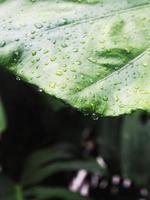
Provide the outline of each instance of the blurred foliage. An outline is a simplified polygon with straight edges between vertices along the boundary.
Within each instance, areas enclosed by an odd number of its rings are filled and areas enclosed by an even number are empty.
[[[77,161],[68,161],[71,155],[68,158],[68,154],[66,153],[57,148],[53,148],[55,149],[47,149],[41,150],[37,152],[30,156],[26,164],[26,161],[25,163],[25,167],[23,171],[23,175],[20,181],[16,182],[16,183],[12,181],[3,174],[0,175],[0,197],[4,200],[20,200],[36,198],[36,200],[38,200],[56,198],[68,200],[84,200],[85,198],[80,196],[80,195],[72,192],[67,189],[68,188],[58,187],[40,186],[36,186],[40,181],[41,183],[44,178],[47,178],[57,172],[63,171],[67,171],[76,170],[82,168],[86,169],[89,171],[95,172],[106,171],[95,162],[97,161],[90,161],[86,162],[75,160]],[[58,160],[63,159],[67,161],[60,161]],[[64,150],[63,147],[61,150]]]
[[[15,187],[14,183],[6,176],[2,174],[0,174],[0,199],[7,200],[16,200]]]
[[[7,128],[1,138],[0,147],[0,163],[1,167],[0,180],[0,199],[5,200],[27,200],[56,199],[81,200],[79,199],[104,200],[136,200],[142,198],[149,199],[149,192],[148,194],[150,176],[149,167],[150,163],[149,156],[150,119],[148,114],[144,112],[139,112],[126,116],[111,118],[99,118],[95,115],[91,115],[87,113],[81,113],[71,109],[59,102],[57,107],[54,99],[49,100],[49,98],[35,88],[21,81],[16,80],[14,76],[8,74],[4,71],[0,71],[0,95],[4,105],[7,117]],[[84,170],[85,176],[77,189],[73,192],[70,186],[78,177],[82,170]],[[88,185],[88,195],[83,197],[83,188]]]
[[[149,157],[150,149],[150,122],[149,115],[146,113],[139,113],[141,112],[126,117],[123,125],[123,129],[121,137],[121,149],[122,147],[121,154],[121,158],[122,172],[124,176],[125,177],[129,177],[137,183],[137,184],[142,185],[148,185],[149,184],[150,176],[150,155]]]
[[[6,126],[6,119],[4,110],[1,100],[0,101],[0,134],[5,130]]]
[[[50,199],[56,197],[61,199],[70,200],[88,200],[88,198],[81,197],[79,194],[73,193],[64,188],[58,188],[42,187],[38,187],[30,188],[27,190],[23,190],[21,186],[20,185],[16,185],[9,179],[5,176],[4,175],[0,175],[0,198],[4,200],[21,200],[30,199],[36,198],[36,200],[41,200]]]

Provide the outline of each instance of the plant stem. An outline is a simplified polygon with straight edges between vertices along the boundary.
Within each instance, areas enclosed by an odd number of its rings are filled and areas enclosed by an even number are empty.
[[[15,186],[16,192],[16,200],[23,200],[24,199],[23,196],[22,190],[20,186],[18,185]]]

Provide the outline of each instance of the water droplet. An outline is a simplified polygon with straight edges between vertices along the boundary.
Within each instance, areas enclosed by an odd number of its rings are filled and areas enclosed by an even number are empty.
[[[106,96],[104,96],[103,99],[104,101],[108,101],[108,97]]]
[[[77,79],[77,76],[75,75],[72,77],[75,79]]]
[[[115,101],[118,102],[119,101],[119,97],[117,96],[115,96]]]
[[[6,42],[5,41],[1,41],[0,43],[0,47],[4,47],[6,44]]]
[[[49,63],[50,62],[45,62],[44,66],[45,65],[46,67]]]
[[[92,119],[96,121],[97,120],[99,119],[98,115],[96,113],[92,113]]]
[[[32,56],[35,56],[36,55],[36,51],[32,51]]]
[[[42,89],[40,88],[37,90],[40,92],[42,92]]]
[[[92,103],[90,105],[92,110],[93,108],[94,110],[94,104]]]
[[[19,54],[18,50],[17,52],[16,50],[14,53],[15,56],[18,56]]]
[[[69,46],[65,43],[61,44],[62,49],[63,48],[67,48],[65,47]]]
[[[56,87],[56,83],[52,82],[53,83],[50,83],[49,87],[53,89]]]
[[[49,51],[50,50],[44,50],[44,54],[47,54]]]
[[[74,47],[73,52],[77,53],[75,52],[78,52],[78,50],[79,49],[75,48]]]
[[[81,65],[83,63],[79,60],[77,61],[76,62],[77,65]]]
[[[65,68],[64,67],[63,72],[66,72],[68,70]]]
[[[49,58],[51,59],[50,60],[53,62],[57,59],[55,58],[57,57],[53,56]]]
[[[31,36],[31,39],[35,39],[35,36]]]
[[[62,76],[63,74],[64,73],[60,70],[56,71],[56,73],[57,76]]]
[[[31,60],[31,63],[34,64],[35,64],[35,60]]]
[[[76,70],[77,69],[73,68],[72,67],[71,72],[76,72]]]
[[[16,79],[18,81],[20,81],[20,77],[17,76]]]
[[[143,66],[146,67],[149,65],[147,63],[143,63]]]
[[[21,39],[17,38],[15,40],[16,42],[20,40]]]
[[[89,116],[89,113],[85,112],[82,114],[85,116]]]
[[[40,23],[36,23],[35,26],[37,29],[40,29],[44,26]]]
[[[37,58],[36,61],[39,62],[40,60],[40,58]]]
[[[35,31],[31,31],[31,34],[35,34]]]
[[[56,40],[53,40],[52,43],[55,44],[56,44]]]

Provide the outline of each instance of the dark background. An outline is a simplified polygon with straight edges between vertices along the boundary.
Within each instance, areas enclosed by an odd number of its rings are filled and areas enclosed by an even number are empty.
[[[125,200],[135,199],[140,200],[149,199],[149,193],[143,196],[140,192],[142,188],[149,188],[149,171],[150,167],[149,154],[149,137],[150,132],[149,127],[149,115],[144,112],[140,112],[131,115],[112,118],[101,118],[91,114],[83,113],[77,111],[39,91],[36,87],[29,85],[19,80],[14,76],[5,71],[0,70],[0,94],[6,111],[8,127],[2,136],[0,146],[0,161],[3,168],[3,172],[13,180],[18,182],[22,173],[24,164],[27,158],[31,153],[43,148],[50,147],[59,144],[64,143],[72,145],[74,157],[81,159],[85,157],[90,156],[96,159],[97,156],[102,156],[107,165],[109,173],[109,177],[100,177],[98,186],[93,187],[91,183],[91,178],[94,174],[89,174],[86,180],[90,186],[90,192],[89,196],[94,200],[106,199]],[[61,181],[60,178],[60,174],[50,177],[45,180],[45,183],[55,186],[63,186],[67,188],[72,179],[77,173],[75,172],[61,173]],[[123,173],[122,166],[128,165],[129,179],[131,175],[132,183],[128,189],[123,186]],[[129,143],[125,145],[122,134],[126,131],[130,135],[137,132],[137,136],[129,139]],[[112,178],[117,173],[121,178],[120,183],[116,186],[113,185]],[[108,182],[108,186],[105,188],[98,187],[105,178]],[[122,151],[122,143],[126,149]]]

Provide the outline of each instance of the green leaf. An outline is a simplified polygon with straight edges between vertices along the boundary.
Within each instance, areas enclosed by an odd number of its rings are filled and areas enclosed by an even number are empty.
[[[29,157],[29,158],[25,164],[24,171],[22,175],[21,182],[22,185],[24,186],[41,182],[42,181],[48,177],[60,172],[71,171],[79,170],[80,169],[84,169],[92,173],[96,172],[105,175],[107,175],[107,169],[99,165],[95,159],[91,159],[91,158],[84,160],[68,160],[71,156],[71,154],[58,150],[50,152],[50,149],[45,149],[33,154],[33,155]]]
[[[21,189],[20,186],[16,185],[15,184],[14,182],[9,179],[9,178],[2,174],[0,174],[0,199],[5,200],[23,200],[24,198],[23,199],[23,194]]]
[[[149,14],[150,4],[149,0],[111,0],[104,0],[103,2],[100,0],[55,0],[51,1],[47,0],[5,0],[0,3],[0,66],[8,69],[28,82],[37,86],[47,93],[61,99],[67,103],[81,110],[95,112],[107,116],[109,115],[114,116],[130,112],[138,109],[150,111],[150,54],[149,50],[150,44],[150,16]]]
[[[37,200],[41,200],[57,198],[67,200],[88,200],[88,198],[81,197],[79,194],[71,192],[69,190],[62,188],[52,188],[40,187],[37,187],[30,189],[26,192],[27,196],[34,196]]]
[[[106,162],[107,160],[107,165],[109,170],[114,170],[112,171],[114,172],[110,171],[111,174],[116,173],[116,174],[120,172],[120,150],[121,148],[120,139],[122,132],[122,123],[123,119],[122,117],[116,118],[117,117],[113,118],[107,117],[109,118],[103,118],[99,120],[102,120],[98,124],[97,132],[98,132],[97,140],[98,148],[99,153]],[[115,166],[115,168],[111,167],[114,166]]]
[[[41,181],[42,181],[49,176],[53,175],[59,172],[72,171],[78,170],[80,169],[84,169],[90,172],[95,173],[95,172],[98,173],[105,175],[107,175],[106,170],[102,167],[97,164],[96,161],[92,160],[85,161],[81,161],[77,160],[78,161],[62,161],[52,164],[48,164],[44,167],[42,167],[36,170],[31,174],[27,173],[29,174],[24,173],[22,179],[22,184],[25,185],[37,183]]]
[[[149,171],[150,163],[150,158],[149,154],[150,150],[150,124],[149,122],[145,123],[142,122],[141,117],[141,113],[134,113],[136,114],[126,117],[124,124],[123,129],[121,140],[121,148],[122,146],[121,155],[121,159],[122,173],[124,177],[130,178],[136,183],[140,185],[147,185],[149,184],[150,174],[150,169]]]
[[[43,166],[49,165],[53,162],[61,160],[65,160],[68,159],[73,158],[73,155],[71,153],[69,148],[64,144],[60,145],[56,145],[56,146],[52,148],[44,149],[37,151],[30,156],[29,157],[25,163],[24,170],[24,175],[23,175],[24,177],[26,173],[28,176],[33,173],[38,169],[39,169]]]
[[[1,100],[0,101],[0,135],[6,128],[6,119],[4,110]]]

